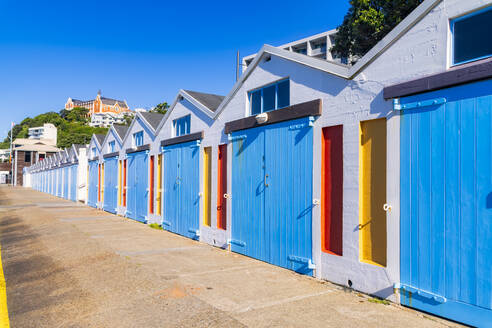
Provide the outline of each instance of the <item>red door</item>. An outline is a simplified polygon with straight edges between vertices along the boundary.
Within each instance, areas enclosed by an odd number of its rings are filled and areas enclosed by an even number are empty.
[[[322,217],[321,223],[322,239],[322,250],[325,252],[342,256],[342,241],[343,227],[342,223],[343,207],[343,125],[336,126],[323,128],[322,145],[322,199],[321,203]]]
[[[126,198],[127,192],[127,162],[126,158],[123,162],[123,186],[122,190],[123,198],[123,207],[126,207],[127,205],[127,201],[126,203],[127,197]]]
[[[218,182],[217,205],[217,228],[225,230],[227,229],[226,203],[226,199],[224,198],[224,194],[227,193],[227,144],[222,144],[224,145],[219,145],[218,152]]]

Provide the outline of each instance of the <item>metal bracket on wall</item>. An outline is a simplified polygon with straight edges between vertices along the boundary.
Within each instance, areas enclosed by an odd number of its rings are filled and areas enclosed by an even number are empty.
[[[188,232],[192,233],[199,237],[200,235],[200,230],[189,229]]]
[[[171,222],[164,220],[162,220],[162,225],[169,226],[173,225],[171,223]]]
[[[316,265],[313,263],[311,259],[306,258],[293,255],[289,255],[288,258],[289,261],[300,263],[307,264],[308,268],[309,269],[313,270],[316,269]]]
[[[440,295],[425,291],[405,284],[394,283],[394,289],[400,289],[408,292],[414,294],[427,298],[432,299],[438,303],[446,303],[447,299],[444,297]]]
[[[230,133],[228,136],[228,140],[230,141],[234,141],[242,139],[246,139],[247,136],[245,135],[240,135],[232,136]]]
[[[427,107],[436,105],[440,105],[446,103],[448,99],[444,98],[439,98],[427,100],[416,102],[405,104],[401,104],[400,102],[400,98],[395,98],[397,99],[393,99],[393,110],[398,111],[406,110],[411,109],[415,109]]]
[[[233,244],[237,246],[244,247],[246,246],[246,243],[241,241],[232,239],[228,239],[227,242],[229,244]]]
[[[201,140],[196,140],[196,143],[191,145],[190,144],[190,148],[194,148],[202,146],[201,145]]]

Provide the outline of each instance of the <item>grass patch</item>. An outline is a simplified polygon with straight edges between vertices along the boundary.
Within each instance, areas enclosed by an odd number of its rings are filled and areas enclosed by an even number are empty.
[[[368,300],[369,302],[379,304],[388,305],[392,304],[388,301],[383,299],[376,298],[372,298]]]
[[[162,226],[156,223],[153,223],[149,224],[149,227],[155,229],[159,230],[163,230]]]

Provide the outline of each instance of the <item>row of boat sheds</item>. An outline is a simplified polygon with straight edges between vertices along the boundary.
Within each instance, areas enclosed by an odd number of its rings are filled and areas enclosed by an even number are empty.
[[[185,90],[180,90],[166,115],[139,111],[129,126],[113,125],[106,135],[94,135],[88,146],[75,145],[25,169],[25,184],[40,191],[79,202],[144,223],[158,223],[167,231],[320,279],[326,280],[427,312],[475,326],[492,325],[492,41],[492,9],[490,0],[425,0],[368,53],[350,66],[338,60],[315,57],[314,38],[308,39],[308,53],[291,46],[276,47],[265,45],[254,55],[245,59],[243,73],[226,96]]]

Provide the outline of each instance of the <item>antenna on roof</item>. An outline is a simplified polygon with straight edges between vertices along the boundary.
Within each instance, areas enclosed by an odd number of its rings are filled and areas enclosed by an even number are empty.
[[[238,81],[239,75],[240,59],[240,53],[241,52],[237,51],[236,64],[236,82]]]

